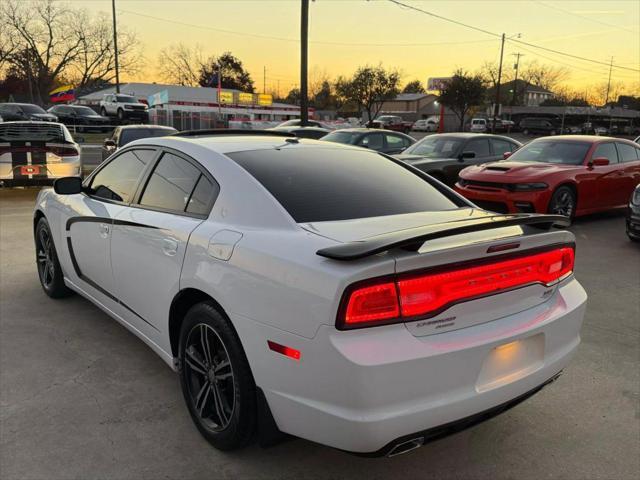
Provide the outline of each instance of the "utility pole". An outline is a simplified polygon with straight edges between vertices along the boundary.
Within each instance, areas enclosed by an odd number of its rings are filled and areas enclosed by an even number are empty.
[[[116,17],[115,0],[112,0],[112,6],[113,28],[114,54],[115,60],[116,89],[116,93],[120,93],[119,69],[118,58],[117,34],[116,21]]]
[[[610,91],[611,81],[612,69],[613,59],[613,55],[611,58],[609,73],[607,89],[606,93],[606,97],[604,105],[605,106],[608,104]]]
[[[514,67],[515,69],[515,75],[513,93],[511,104],[512,106],[515,105],[517,97],[517,83],[518,79],[519,63],[520,58],[525,55],[518,52],[512,55],[516,56],[516,62]]]
[[[503,58],[505,39],[505,33],[503,33],[501,37],[501,42],[500,59],[498,76],[496,88],[496,96],[493,115],[492,128],[492,133],[495,133],[496,121],[496,117],[498,116],[499,108],[500,97],[501,79],[502,72]]]
[[[308,62],[308,22],[309,0],[301,0],[301,53],[300,74],[301,78],[300,93],[300,100],[301,126],[306,126],[308,123],[308,99],[307,76],[308,70],[307,66]]]
[[[263,69],[263,93],[266,93],[266,66],[264,66]]]

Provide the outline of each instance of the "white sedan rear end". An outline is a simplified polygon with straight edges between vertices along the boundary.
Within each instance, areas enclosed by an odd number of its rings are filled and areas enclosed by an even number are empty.
[[[547,215],[497,215],[479,209],[437,181],[406,164],[367,149],[253,132],[249,135],[195,132],[171,137],[140,140],[115,153],[82,184],[76,179],[64,179],[38,197],[34,221],[40,279],[46,293],[55,298],[75,291],[87,297],[141,338],[179,373],[186,405],[199,431],[218,449],[234,449],[247,444],[256,432],[262,444],[271,443],[282,432],[359,454],[394,455],[496,414],[530,396],[559,375],[578,345],[587,296],[573,275],[575,239],[569,231],[551,228],[566,223],[563,217]]]

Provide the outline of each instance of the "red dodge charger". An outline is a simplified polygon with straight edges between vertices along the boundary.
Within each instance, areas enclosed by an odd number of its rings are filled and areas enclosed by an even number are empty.
[[[456,190],[482,208],[502,213],[530,212],[559,214],[571,217],[619,207],[625,207],[633,190],[640,182],[640,147],[631,141],[614,138],[591,136],[563,136],[551,138],[547,137],[534,140],[521,148],[504,160],[468,167],[460,172],[460,178],[455,186]]]

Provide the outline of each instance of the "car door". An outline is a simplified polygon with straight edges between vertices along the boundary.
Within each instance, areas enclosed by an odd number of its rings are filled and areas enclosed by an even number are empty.
[[[475,156],[472,158],[467,158],[459,157],[457,161],[449,162],[444,168],[446,178],[448,184],[453,185],[458,180],[459,172],[466,167],[494,160],[492,155],[488,137],[475,138],[468,140],[459,153],[473,152]]]
[[[616,142],[616,146],[623,171],[623,176],[624,186],[621,188],[619,201],[618,205],[627,204],[632,193],[635,188],[640,182],[640,148],[636,146],[621,142]]]
[[[110,301],[117,303],[116,290],[113,279],[111,263],[110,245],[114,220],[127,206],[133,197],[145,169],[151,162],[156,153],[155,149],[131,149],[116,156],[100,167],[84,183],[85,193],[65,197],[64,223],[65,227],[64,251],[68,254],[63,258],[63,269],[73,282],[104,303]]]
[[[125,307],[128,321],[152,340],[160,338],[160,332],[166,334],[168,326],[168,314],[171,301],[179,289],[179,280],[187,244],[192,231],[207,217],[219,190],[218,185],[208,172],[193,160],[174,151],[163,151],[142,184],[134,202],[115,217],[111,246],[111,259],[118,298]]]
[[[617,150],[615,146],[614,142],[605,142],[597,145],[591,156],[591,160],[598,158],[607,158],[609,161],[609,165],[603,166],[595,166],[589,167],[595,180],[596,202],[593,206],[594,208],[611,207],[627,201],[620,202],[622,195],[620,191],[624,189],[624,165],[620,163]]]

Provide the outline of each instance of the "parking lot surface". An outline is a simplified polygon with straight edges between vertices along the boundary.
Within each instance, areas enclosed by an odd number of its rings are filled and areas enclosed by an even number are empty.
[[[361,458],[295,438],[265,450],[255,445],[238,452],[225,453],[215,450],[199,435],[183,403],[177,376],[143,343],[92,304],[78,296],[58,301],[47,298],[38,283],[32,239],[32,209],[37,190],[0,190],[0,478],[5,479],[228,479],[398,478],[479,479],[636,479],[640,477],[640,245],[629,242],[624,232],[624,218],[619,212],[580,219],[571,227],[577,238],[576,275],[590,295],[581,344],[576,356],[559,380],[532,398],[504,414],[471,429],[430,444],[404,456],[373,459]]]

